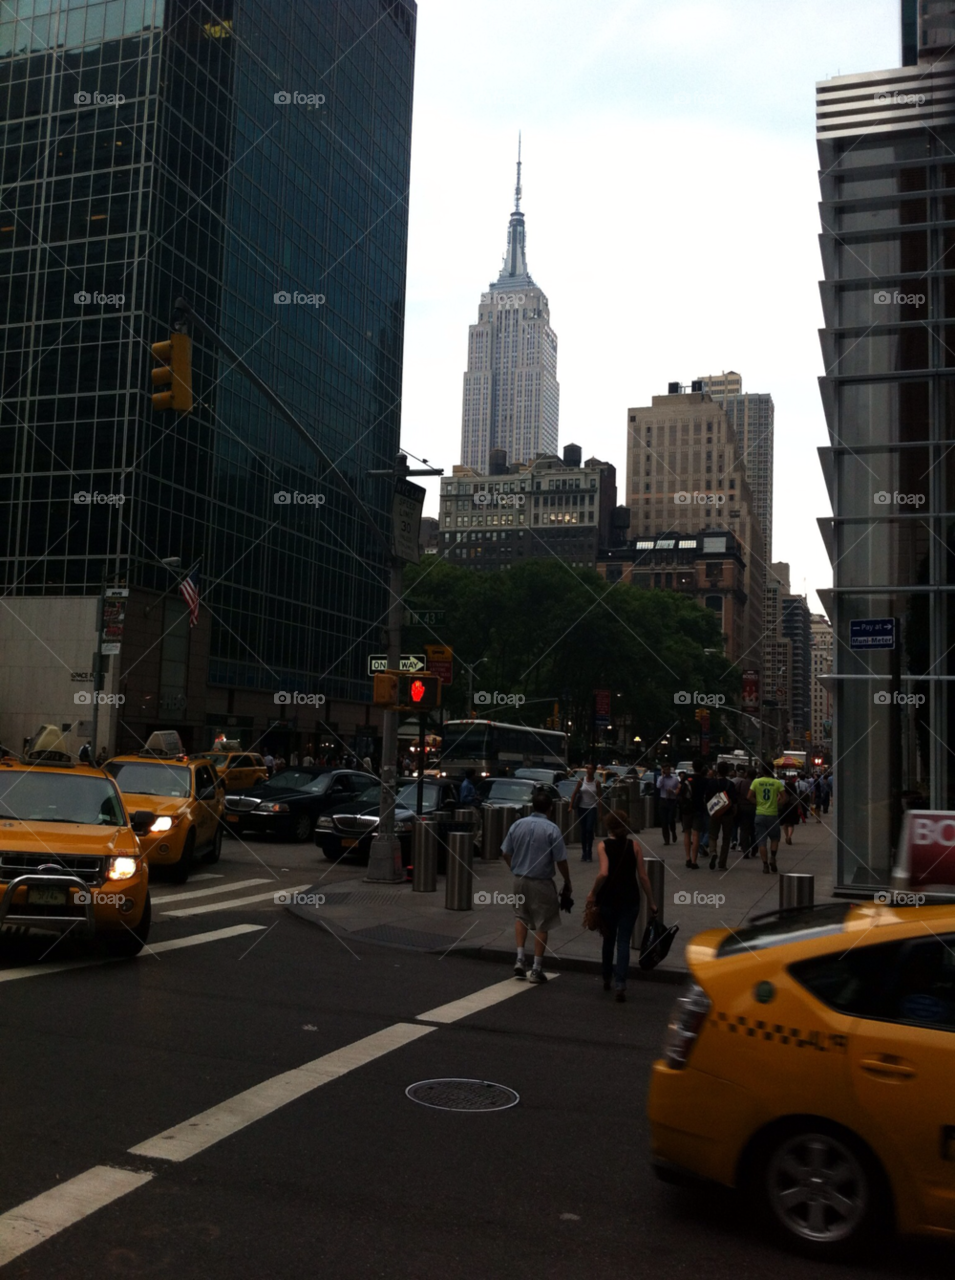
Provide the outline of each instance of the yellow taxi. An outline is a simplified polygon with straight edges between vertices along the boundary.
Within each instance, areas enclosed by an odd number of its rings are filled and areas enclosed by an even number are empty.
[[[205,758],[211,762],[216,770],[218,778],[224,783],[227,794],[241,793],[268,779],[268,771],[262,755],[242,751],[237,742],[227,742],[224,749],[211,751]]]
[[[686,950],[692,980],[672,1011],[663,1058],[654,1064],[648,1105],[654,1166],[664,1181],[684,1181],[688,1175],[743,1189],[775,1236],[810,1257],[847,1257],[894,1226],[900,1233],[955,1238],[955,905],[898,905],[899,895],[880,894],[867,904],[833,903],[761,916],[735,930],[715,929],[695,937]]]
[[[102,769],[74,763],[56,727],[44,725],[22,756],[0,755],[0,929],[39,930],[102,938],[110,951],[117,956],[136,956],[147,940],[151,916],[147,862],[137,836],[147,830],[156,817],[152,811],[128,813],[116,784]]]
[[[135,809],[151,809],[155,819],[140,841],[150,865],[168,867],[172,879],[179,884],[186,881],[200,855],[209,863],[218,862],[221,852],[224,787],[207,757],[186,756],[177,733],[163,732],[151,735],[142,752],[114,757],[103,766],[117,784],[128,806]]]

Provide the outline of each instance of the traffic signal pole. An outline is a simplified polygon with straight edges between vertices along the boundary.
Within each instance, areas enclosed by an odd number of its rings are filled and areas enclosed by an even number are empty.
[[[398,883],[404,880],[404,870],[401,859],[400,844],[395,834],[394,819],[398,745],[398,711],[389,708],[384,710],[382,731],[381,788],[378,828],[370,849],[368,866],[365,881]],[[387,658],[389,671],[398,671],[400,666],[403,607],[402,592],[403,562],[392,555],[389,586],[390,594],[387,624]],[[406,460],[400,455],[395,471]]]

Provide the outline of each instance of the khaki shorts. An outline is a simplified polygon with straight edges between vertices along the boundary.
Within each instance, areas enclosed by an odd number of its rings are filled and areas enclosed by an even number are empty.
[[[534,932],[548,932],[561,924],[558,896],[554,880],[514,876],[515,916]]]

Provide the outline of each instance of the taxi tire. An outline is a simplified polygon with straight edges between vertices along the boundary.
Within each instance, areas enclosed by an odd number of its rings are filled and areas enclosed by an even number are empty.
[[[196,839],[194,827],[188,833],[185,840],[180,860],[169,868],[171,881],[176,884],[181,884],[186,882],[193,868],[194,863]]]
[[[113,956],[120,958],[132,958],[140,953],[148,937],[151,921],[151,900],[147,892],[144,908],[138,925],[131,929],[127,928],[120,933],[111,934],[105,939],[106,949]]]
[[[204,861],[211,865],[216,863],[220,860],[223,835],[223,828],[221,824],[217,824],[216,830],[211,847],[207,851],[204,856]]]
[[[759,1217],[778,1244],[805,1257],[823,1261],[841,1261],[863,1257],[870,1253],[891,1228],[894,1217],[892,1199],[888,1181],[880,1164],[869,1148],[850,1131],[835,1123],[807,1116],[774,1127],[760,1140],[750,1163],[752,1186],[760,1206]],[[802,1137],[808,1138],[815,1135],[831,1140],[833,1152],[843,1147],[853,1158],[861,1178],[860,1190],[865,1205],[858,1223],[848,1236],[832,1241],[812,1240],[787,1227],[774,1209],[769,1182],[771,1165],[776,1154]]]

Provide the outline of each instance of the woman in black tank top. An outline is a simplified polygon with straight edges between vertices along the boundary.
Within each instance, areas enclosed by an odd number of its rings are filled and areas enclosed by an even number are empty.
[[[626,814],[620,809],[607,814],[608,837],[598,845],[600,871],[587,902],[596,902],[601,916],[603,937],[602,960],[604,990],[609,990],[613,975],[617,1002],[623,1002],[630,961],[630,941],[639,911],[641,885],[647,897],[652,914],[657,911],[639,844],[629,837]],[[613,960],[616,945],[616,966]]]

